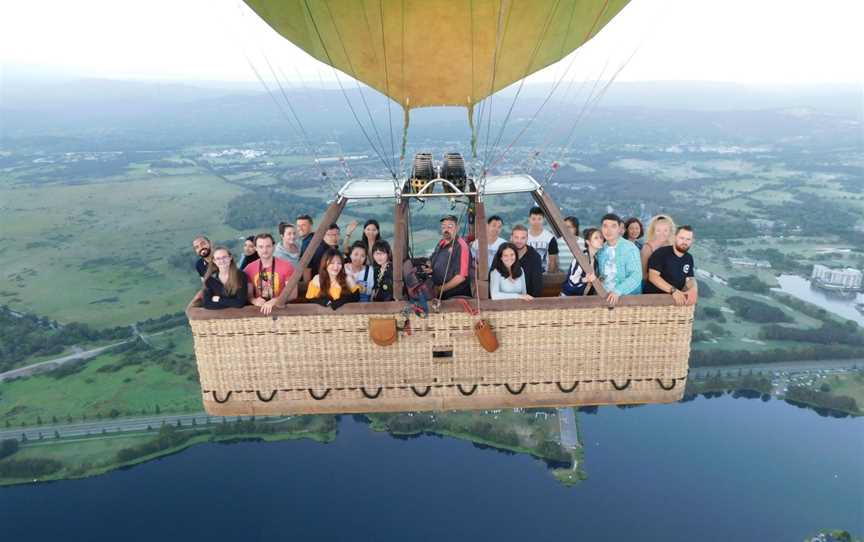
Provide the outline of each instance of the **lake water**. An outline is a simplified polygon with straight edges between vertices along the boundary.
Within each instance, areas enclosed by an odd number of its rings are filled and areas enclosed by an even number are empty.
[[[579,414],[586,448],[586,469],[590,478],[574,489],[556,483],[543,463],[527,456],[505,454],[453,439],[428,436],[404,440],[373,432],[352,418],[343,416],[336,441],[327,445],[310,442],[207,444],[153,462],[90,479],[0,489],[0,541],[91,540],[270,540],[483,540],[798,541],[822,528],[844,528],[864,535],[864,419],[825,418],[781,402],[725,398],[625,409],[602,407],[597,414]]]
[[[811,280],[795,275],[783,275],[778,276],[779,289],[793,296],[816,305],[828,311],[856,322],[864,327],[864,316],[854,307],[854,299],[844,299],[839,296],[811,286]]]

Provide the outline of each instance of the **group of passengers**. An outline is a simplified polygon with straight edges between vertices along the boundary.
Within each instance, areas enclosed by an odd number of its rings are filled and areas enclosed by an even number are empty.
[[[359,224],[355,221],[348,224],[343,241],[339,224],[330,223],[307,266],[301,270],[299,266],[313,236],[313,218],[301,214],[294,223],[280,222],[278,244],[269,232],[245,238],[241,260],[236,261],[230,250],[223,246],[213,248],[208,238],[201,236],[192,241],[197,258],[196,267],[203,283],[200,295],[204,308],[217,309],[256,305],[265,314],[297,297],[297,286],[288,291],[289,279],[300,272],[306,300],[334,309],[350,302],[394,301],[393,253],[376,220],[365,221],[359,241],[350,241]],[[622,219],[611,212],[603,216],[598,227],[581,230],[578,219],[571,216],[564,220],[567,232],[584,258],[571,259],[560,288],[560,296],[595,295],[602,290],[610,307],[616,305],[621,297],[645,293],[670,294],[676,304],[695,304],[698,295],[692,254],[693,231],[690,226],[677,226],[667,214],[652,217],[645,232],[639,218]],[[530,300],[544,295],[543,274],[558,273],[561,250],[568,250],[568,244],[546,229],[543,209],[536,207],[529,212],[528,227],[518,223],[510,229],[509,241],[500,236],[505,224],[499,215],[488,217],[486,231],[489,295],[492,300],[513,299]],[[475,263],[479,256],[479,239],[467,239],[459,234],[459,220],[449,214],[440,219],[441,238],[428,258],[405,261],[403,278],[409,295],[421,291],[429,298],[471,297],[477,272]]]

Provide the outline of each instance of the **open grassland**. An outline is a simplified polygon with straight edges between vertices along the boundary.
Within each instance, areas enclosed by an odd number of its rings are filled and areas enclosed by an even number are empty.
[[[137,176],[96,184],[0,185],[0,232],[0,255],[6,262],[2,291],[4,303],[63,322],[79,321],[99,327],[121,325],[181,310],[199,284],[193,270],[178,268],[168,261],[170,257],[189,247],[192,237],[205,231],[213,240],[232,238],[238,233],[222,223],[226,203],[241,190],[213,176],[199,174],[167,177]]]
[[[113,416],[130,416],[158,413],[177,413],[194,412],[202,409],[199,384],[195,378],[174,373],[154,364],[129,365],[114,371],[109,368],[120,361],[121,355],[106,353],[87,362],[79,372],[58,378],[51,374],[0,383],[0,423],[14,427],[23,425],[34,426],[40,418],[46,425],[55,418],[65,422],[71,417],[73,421],[91,420]],[[177,344],[185,351],[191,351],[190,343],[181,341],[179,334]],[[159,351],[158,355],[177,355]]]

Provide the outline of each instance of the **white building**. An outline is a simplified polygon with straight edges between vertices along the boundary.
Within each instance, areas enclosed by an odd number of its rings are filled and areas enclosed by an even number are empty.
[[[816,263],[813,268],[812,275],[812,279],[817,282],[826,287],[848,290],[860,290],[862,286],[862,272],[858,270],[850,268],[840,269],[832,269]]]

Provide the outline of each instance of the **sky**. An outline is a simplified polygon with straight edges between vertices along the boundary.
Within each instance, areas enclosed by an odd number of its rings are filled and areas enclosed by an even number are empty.
[[[864,31],[864,0],[634,0],[583,49],[564,78],[597,79],[605,66],[624,66],[618,81],[687,80],[779,85],[792,84],[853,83],[864,85]],[[0,64],[5,70],[20,69],[84,76],[148,79],[252,81],[256,78],[246,58],[259,63],[263,53],[284,65],[297,66],[290,78],[333,80],[334,72],[281,38],[239,0],[1,0],[0,5]],[[553,80],[569,65],[568,59],[532,77],[534,81]]]

